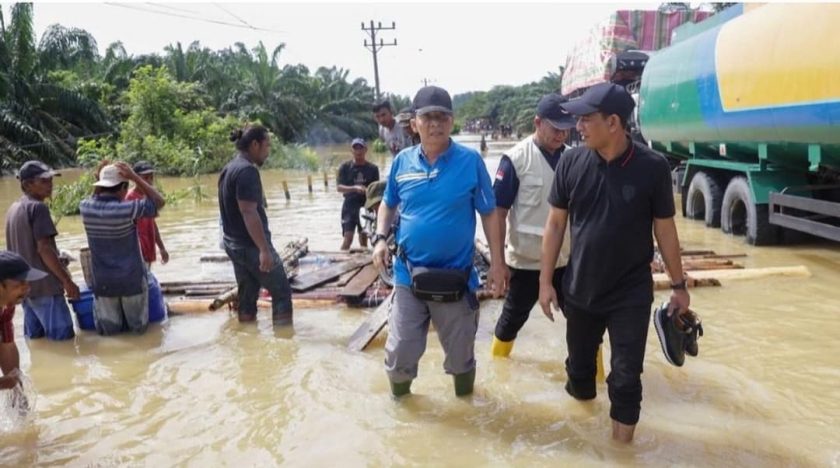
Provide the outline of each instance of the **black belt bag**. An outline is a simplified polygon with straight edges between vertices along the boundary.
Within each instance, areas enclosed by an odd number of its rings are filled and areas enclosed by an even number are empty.
[[[459,301],[467,290],[469,273],[462,270],[420,267],[410,268],[411,280],[411,290],[415,297],[421,300],[446,303]]]

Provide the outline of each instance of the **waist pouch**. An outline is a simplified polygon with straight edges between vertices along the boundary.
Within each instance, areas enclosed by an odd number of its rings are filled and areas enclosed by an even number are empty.
[[[469,274],[463,270],[420,267],[415,267],[410,269],[411,279],[411,290],[415,297],[421,300],[446,303],[459,301],[467,290]]]

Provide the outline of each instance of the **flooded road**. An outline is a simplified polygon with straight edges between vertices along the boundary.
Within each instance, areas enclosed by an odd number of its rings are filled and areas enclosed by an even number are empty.
[[[455,399],[451,380],[442,370],[443,354],[436,337],[432,335],[410,398],[398,403],[391,401],[383,364],[382,335],[364,354],[345,351],[347,339],[363,320],[365,311],[336,307],[298,310],[293,332],[274,332],[269,315],[262,311],[257,324],[240,325],[225,312],[172,318],[139,337],[102,338],[84,331],[72,342],[25,341],[20,310],[14,322],[23,368],[39,391],[35,421],[20,432],[0,434],[0,466],[71,464],[75,466],[269,466],[283,464],[294,466],[440,465],[455,466],[602,466],[606,464],[716,466],[840,466],[840,244],[819,243],[790,247],[753,248],[736,238],[677,217],[684,248],[748,254],[742,261],[748,267],[806,265],[811,278],[773,278],[724,282],[723,287],[692,289],[692,306],[703,318],[706,335],[700,341],[700,355],[679,368],[667,364],[651,327],[643,377],[644,397],[636,441],[628,448],[610,443],[607,386],[599,384],[597,400],[582,405],[564,392],[564,321],[552,323],[535,310],[516,342],[511,360],[491,360],[490,341],[501,301],[483,303],[476,347],[478,366],[476,393],[471,399]],[[332,176],[326,192],[321,175],[315,175],[315,193],[308,194],[304,173],[265,171],[263,177],[275,247],[305,235],[312,250],[337,250],[340,240],[339,216],[341,201]],[[214,278],[228,273],[222,265],[198,263],[200,254],[218,251],[218,211],[215,198],[215,176],[203,176],[210,199],[164,208],[158,224],[172,258],[170,264],[152,269],[162,281]],[[76,252],[86,243],[78,216],[60,220],[58,247]],[[16,180],[0,179],[0,206],[6,207],[20,195]],[[486,163],[493,174],[501,151],[512,143],[492,144]],[[188,185],[193,181],[165,178],[160,182],[167,191]],[[284,200],[282,180],[288,180],[292,201]],[[390,160],[374,156],[371,160],[384,169]],[[465,142],[477,146],[479,140],[465,136]],[[73,273],[82,281],[77,262]],[[667,293],[657,292],[657,304]]]

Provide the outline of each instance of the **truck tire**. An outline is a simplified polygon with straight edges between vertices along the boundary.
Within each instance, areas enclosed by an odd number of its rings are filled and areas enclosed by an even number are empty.
[[[754,245],[770,245],[778,243],[779,237],[779,227],[769,224],[769,208],[767,204],[754,204],[748,181],[745,177],[739,176],[733,178],[728,184],[723,197],[721,212],[721,228],[723,232],[735,235],[745,235],[747,243]]]
[[[691,219],[703,219],[707,227],[719,227],[721,223],[721,210],[723,195],[723,190],[714,177],[705,172],[701,171],[693,176],[685,197],[685,217]]]

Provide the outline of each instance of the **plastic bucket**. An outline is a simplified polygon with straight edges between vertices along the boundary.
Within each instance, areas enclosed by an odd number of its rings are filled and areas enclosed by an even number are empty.
[[[94,307],[94,296],[92,291],[85,289],[80,292],[80,299],[76,300],[68,300],[75,313],[79,328],[83,330],[95,330]]]
[[[148,280],[148,296],[149,318],[149,322],[162,322],[166,317],[166,309],[161,289],[157,280],[153,274],[149,271]]]

